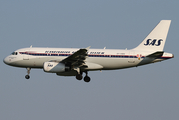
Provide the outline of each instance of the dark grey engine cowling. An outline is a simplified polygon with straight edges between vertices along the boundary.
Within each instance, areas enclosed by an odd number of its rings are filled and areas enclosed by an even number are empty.
[[[65,63],[53,62],[45,62],[43,66],[44,71],[47,72],[53,73],[66,72],[72,70],[69,68],[71,67],[64,64]]]

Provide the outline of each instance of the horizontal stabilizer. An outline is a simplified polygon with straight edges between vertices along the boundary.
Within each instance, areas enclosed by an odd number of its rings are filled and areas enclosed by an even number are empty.
[[[162,56],[164,52],[163,51],[160,51],[153,53],[145,57],[157,58]]]

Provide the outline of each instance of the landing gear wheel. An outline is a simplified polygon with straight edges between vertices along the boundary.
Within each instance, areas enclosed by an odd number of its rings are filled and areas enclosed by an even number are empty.
[[[90,82],[90,77],[89,76],[85,76],[84,79],[85,82]]]
[[[26,75],[25,78],[28,79],[31,77],[28,75]]]
[[[26,74],[25,78],[28,79],[31,77],[29,76],[31,68],[26,68],[27,70],[27,76]]]
[[[77,74],[76,77],[77,80],[82,80],[83,76],[81,74]]]

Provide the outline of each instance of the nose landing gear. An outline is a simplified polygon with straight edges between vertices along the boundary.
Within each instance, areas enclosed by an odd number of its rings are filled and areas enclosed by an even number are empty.
[[[28,79],[31,77],[29,76],[31,68],[26,68],[27,70],[27,76],[26,74],[25,78]]]

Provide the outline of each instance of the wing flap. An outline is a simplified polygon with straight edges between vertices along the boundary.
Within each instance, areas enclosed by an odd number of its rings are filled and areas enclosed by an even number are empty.
[[[88,56],[87,51],[89,50],[90,46],[89,47],[82,49],[80,49],[68,57],[62,60],[61,62],[64,63],[71,63],[71,65],[74,65],[79,66],[83,64],[84,63],[86,63],[84,61],[87,57]]]

